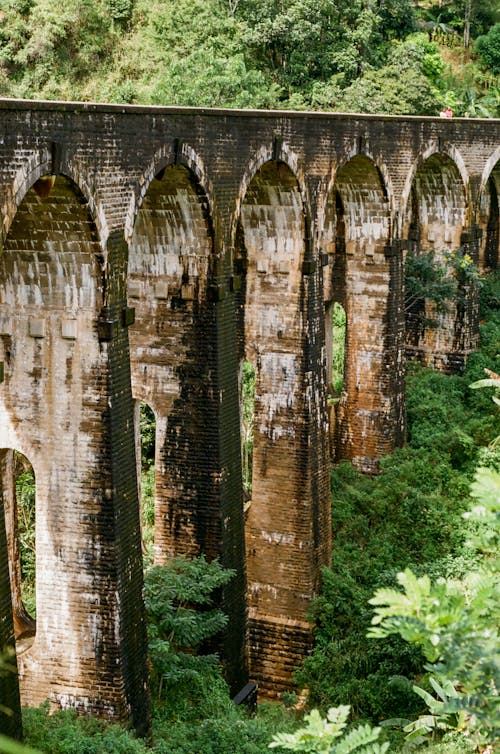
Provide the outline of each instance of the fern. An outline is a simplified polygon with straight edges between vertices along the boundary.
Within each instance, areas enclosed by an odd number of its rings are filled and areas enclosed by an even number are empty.
[[[315,709],[304,717],[308,724],[292,734],[282,733],[275,734],[269,748],[279,748],[297,752],[306,752],[310,754],[349,754],[355,751],[359,754],[384,754],[389,747],[388,743],[379,744],[377,740],[382,728],[373,728],[369,725],[360,725],[346,734],[336,744],[336,739],[342,736],[350,710],[350,706],[339,706],[328,710],[326,719],[322,718],[319,712]]]

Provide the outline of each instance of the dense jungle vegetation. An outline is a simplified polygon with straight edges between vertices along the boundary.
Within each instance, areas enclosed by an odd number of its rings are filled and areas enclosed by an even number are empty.
[[[154,720],[152,750],[119,726],[78,718],[69,710],[49,716],[47,708],[24,710],[26,744],[48,754],[264,754],[274,738],[275,749],[330,754],[383,754],[416,744],[434,754],[463,754],[475,750],[493,752],[500,728],[498,553],[500,442],[499,410],[491,398],[500,391],[493,375],[479,391],[469,386],[485,379],[484,368],[500,374],[500,281],[498,273],[483,280],[481,344],[463,375],[450,377],[410,364],[408,374],[408,444],[385,459],[379,477],[367,478],[344,463],[331,470],[334,551],[331,565],[324,573],[324,589],[310,611],[316,626],[315,650],[296,672],[297,689],[308,689],[306,718],[294,692],[284,696],[283,704],[262,704],[253,718],[233,705],[217,657],[200,651],[207,639],[223,629],[226,619],[215,603],[214,594],[232,576],[216,563],[175,561],[166,568],[151,568],[154,472],[154,427],[152,414],[144,407],[141,422],[143,442],[143,534],[145,542],[145,596],[148,615]],[[436,115],[446,106],[459,116],[500,117],[500,6],[495,0],[215,0],[0,0],[0,96],[181,105],[334,110]],[[34,479],[25,467],[18,478],[24,598],[29,612],[34,613]],[[248,436],[244,457],[247,488],[251,481],[252,369],[246,368],[243,434]],[[337,393],[341,389],[344,313],[335,310],[336,341],[333,384]],[[18,753],[13,744],[0,740],[0,751]]]
[[[456,115],[498,117],[500,104],[500,6],[496,0],[335,0],[103,0],[2,0],[0,7],[0,96],[152,104],[333,110],[354,112],[437,115],[443,107],[451,107]]]

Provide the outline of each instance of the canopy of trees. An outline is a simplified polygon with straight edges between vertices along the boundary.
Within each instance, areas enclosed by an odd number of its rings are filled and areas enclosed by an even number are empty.
[[[495,0],[331,0],[66,0],[62,6],[59,0],[3,0],[0,12],[0,95],[14,97],[124,102],[146,104],[338,110],[404,114],[435,114],[448,105],[459,115],[491,117],[499,115],[500,96],[496,75],[499,69],[499,6]]]

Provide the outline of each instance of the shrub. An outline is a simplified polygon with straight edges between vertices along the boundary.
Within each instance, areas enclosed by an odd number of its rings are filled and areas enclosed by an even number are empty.
[[[500,74],[500,23],[497,23],[490,28],[487,34],[478,37],[474,46],[475,51],[484,65],[492,70],[493,74]]]
[[[233,572],[222,568],[218,561],[207,562],[203,556],[192,560],[175,559],[165,566],[153,566],[145,572],[145,599],[148,622],[149,647],[151,664],[151,682],[153,695],[163,703],[163,716],[184,719],[195,719],[203,707],[209,713],[211,703],[215,707],[229,703],[228,689],[223,679],[216,654],[197,654],[207,642],[225,627],[228,619],[221,610],[213,606],[213,593],[232,578]]]
[[[51,754],[146,754],[147,749],[144,741],[135,739],[133,735],[118,724],[110,724],[105,721],[94,718],[83,718],[78,716],[74,710],[65,710],[49,714],[49,704],[47,703],[38,708],[28,708],[24,710],[23,723],[26,744],[30,746]]]
[[[435,579],[442,577],[458,579],[478,567],[478,555],[467,546],[476,524],[463,521],[462,514],[470,504],[469,489],[473,471],[481,455],[494,467],[497,462],[496,448],[483,448],[498,434],[498,421],[494,405],[485,390],[469,390],[470,381],[482,378],[484,362],[498,364],[499,322],[493,317],[482,327],[481,352],[471,355],[465,376],[448,376],[414,365],[408,375],[408,445],[385,458],[381,464],[381,474],[375,478],[364,476],[344,462],[334,469],[331,476],[333,543],[332,566],[324,571],[322,592],[313,605],[311,616],[316,622],[316,647],[295,675],[295,682],[310,689],[310,703],[324,710],[333,705],[350,704],[354,715],[376,720],[411,716],[421,710],[422,700],[412,691],[413,679],[423,675],[425,660],[419,648],[405,642],[398,636],[391,636],[387,644],[381,640],[366,642],[366,632],[371,618],[368,601],[375,590],[393,584],[397,572],[410,565],[417,575],[427,572]]]

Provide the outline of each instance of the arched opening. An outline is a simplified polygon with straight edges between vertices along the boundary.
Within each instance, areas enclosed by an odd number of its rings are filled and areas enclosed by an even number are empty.
[[[331,375],[332,397],[340,397],[344,384],[345,360],[346,327],[347,323],[345,310],[340,303],[334,301],[332,315],[332,348],[331,371]]]
[[[36,536],[35,532],[36,516],[36,498],[35,479],[32,465],[24,455],[12,449],[0,449],[0,472],[3,497],[13,612],[14,628],[18,652],[32,644],[36,631]]]
[[[254,442],[255,385],[255,368],[250,362],[242,361],[240,369],[240,422],[242,469],[243,493],[245,511],[252,497],[253,446]]]
[[[242,279],[240,289],[236,294],[238,351],[242,368],[241,401],[244,405],[245,377],[248,391],[253,393],[254,415],[253,422],[252,507],[249,513],[247,534],[256,526],[270,530],[290,525],[290,521],[285,522],[275,500],[279,492],[295,499],[299,493],[297,461],[301,440],[295,421],[302,411],[301,378],[303,347],[301,326],[302,282],[301,268],[305,245],[305,216],[297,180],[286,164],[278,160],[263,164],[250,184],[241,205],[241,214],[236,237],[235,266]],[[250,480],[248,467],[244,484],[248,492]]]
[[[147,403],[140,401],[135,401],[135,430],[138,495],[140,507],[141,534],[144,565],[149,565],[153,563],[154,555],[154,530],[155,508],[155,461],[156,439],[156,419],[153,409]]]
[[[449,265],[450,255],[467,253],[474,262],[478,262],[479,249],[477,239],[465,233],[466,201],[464,184],[456,164],[446,155],[439,153],[431,156],[420,165],[413,180],[407,210],[407,230],[409,242],[405,268],[406,350],[408,358],[416,358],[426,364],[448,371],[460,369],[475,337],[477,307],[467,290],[452,293],[453,286],[441,285],[444,271],[451,281],[453,272]]]
[[[71,180],[61,175],[39,179],[23,198],[14,217],[0,254],[0,359],[4,364],[4,378],[0,392],[0,448],[20,448],[36,470],[36,639],[18,657],[22,702],[35,706],[50,697],[55,704],[70,705],[91,711],[127,709],[122,672],[115,659],[140,646],[140,586],[137,511],[126,504],[135,497],[135,474],[112,474],[120,458],[133,463],[132,445],[119,431],[126,424],[119,407],[130,408],[125,381],[116,387],[117,362],[112,359],[114,345],[125,341],[124,328],[117,322],[111,345],[101,337],[100,323],[108,279],[103,270],[103,248],[85,198]],[[145,675],[137,664],[137,677]]]
[[[135,322],[129,329],[133,394],[153,406],[156,418],[156,462],[154,471],[156,491],[154,545],[154,559],[159,565],[172,555],[194,556],[203,552],[209,557],[219,556],[219,517],[214,509],[218,504],[218,495],[213,483],[213,472],[217,463],[217,450],[211,437],[216,408],[212,379],[215,373],[215,308],[209,294],[213,260],[213,234],[207,198],[193,173],[184,165],[168,165],[154,177],[138,211],[130,246],[127,281],[129,302],[136,312]]]

